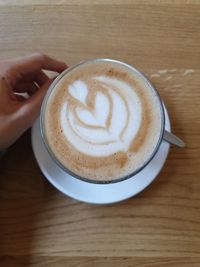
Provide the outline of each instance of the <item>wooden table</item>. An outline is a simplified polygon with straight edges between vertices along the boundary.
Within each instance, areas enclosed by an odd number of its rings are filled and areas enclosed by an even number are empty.
[[[169,111],[173,132],[182,138],[188,144],[185,149],[171,148],[169,156],[162,171],[153,184],[137,196],[119,204],[104,206],[98,206],[81,203],[62,194],[52,187],[42,175],[33,156],[30,139],[30,132],[26,133],[15,145],[10,148],[0,164],[0,267],[29,266],[82,266],[86,267],[111,266],[143,266],[147,267],[200,266],[200,94],[200,1],[117,1],[82,1],[49,0],[15,1],[0,0],[0,57],[4,58],[22,55],[38,50],[65,61],[70,65],[85,59],[97,57],[106,57],[115,58],[130,63],[146,73],[158,89]]]

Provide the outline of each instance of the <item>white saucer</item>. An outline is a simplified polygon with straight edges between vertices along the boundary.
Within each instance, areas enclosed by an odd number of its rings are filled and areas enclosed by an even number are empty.
[[[67,174],[58,166],[55,164],[49,155],[43,143],[39,127],[39,119],[37,119],[32,129],[32,145],[35,157],[41,170],[50,183],[54,186],[60,191],[69,196],[77,200],[89,203],[98,204],[107,204],[122,201],[131,197],[137,194],[147,187],[156,177],[159,173],[163,166],[166,160],[169,150],[169,144],[163,140],[157,153],[148,165],[140,172],[131,178],[127,180],[116,183],[108,184],[94,184],[82,181]],[[169,118],[168,114],[165,108],[165,129],[169,131],[171,130]]]

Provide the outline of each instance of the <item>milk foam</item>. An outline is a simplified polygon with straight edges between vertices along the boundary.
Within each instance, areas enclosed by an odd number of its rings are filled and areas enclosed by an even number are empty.
[[[92,81],[98,81],[100,85],[102,84],[107,93],[104,93],[100,90],[95,92],[94,103],[93,109],[89,108],[87,104],[87,98],[94,88],[90,88],[86,82],[79,80],[75,81],[66,89],[72,98],[76,99],[77,106],[72,109],[67,101],[64,102],[60,112],[60,124],[67,142],[68,142],[77,149],[76,150],[87,155],[95,157],[103,157],[108,156],[120,151],[128,151],[130,145],[137,133],[141,123],[141,104],[138,96],[130,85],[120,80],[103,76],[91,77],[90,85],[91,87]],[[110,115],[110,122],[106,122]]]

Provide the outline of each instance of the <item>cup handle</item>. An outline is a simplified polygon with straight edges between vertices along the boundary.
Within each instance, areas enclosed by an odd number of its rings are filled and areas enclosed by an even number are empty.
[[[165,130],[164,132],[163,139],[169,143],[177,146],[182,148],[185,147],[185,143],[179,138],[173,134]]]

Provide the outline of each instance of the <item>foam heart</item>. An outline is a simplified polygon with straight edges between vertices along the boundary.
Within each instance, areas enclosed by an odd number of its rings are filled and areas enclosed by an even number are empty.
[[[79,81],[76,81],[72,84],[69,86],[68,90],[72,97],[73,97],[79,101],[84,104],[86,104],[86,98],[88,94],[88,89],[86,84],[82,81],[78,80]]]
[[[95,102],[94,109],[92,110],[84,109],[80,107],[78,107],[76,108],[76,112],[79,118],[83,123],[87,125],[94,126],[106,127],[106,122],[109,114],[110,104],[107,98],[103,93],[99,92],[98,91],[95,98]]]

